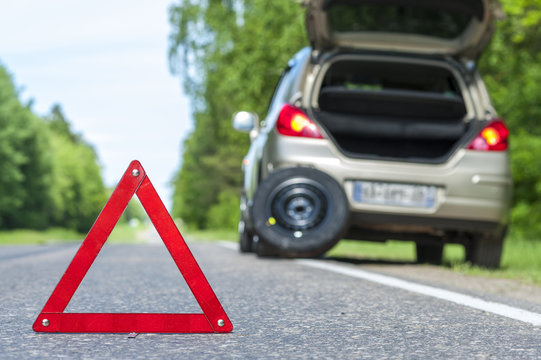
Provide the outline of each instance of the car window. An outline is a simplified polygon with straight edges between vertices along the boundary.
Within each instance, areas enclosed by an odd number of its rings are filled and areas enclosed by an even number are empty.
[[[380,32],[403,33],[433,36],[448,39],[453,39],[460,36],[471,20],[471,15],[463,13],[452,8],[447,11],[429,6],[411,6],[388,4],[366,4],[342,4],[333,6],[329,10],[329,17],[331,25],[336,32]]]
[[[291,73],[291,68],[287,68],[284,72],[277,86],[276,91],[271,103],[270,108],[281,106],[286,100],[287,102],[287,97],[288,91],[290,87],[292,78]]]
[[[276,117],[285,102],[286,103],[288,101],[291,94],[291,88],[293,84],[294,76],[292,72],[292,68],[288,66],[284,71],[277,85],[269,106],[269,109],[267,114],[267,118],[272,120]],[[268,121],[267,119],[266,123],[267,126],[272,126],[273,121]]]

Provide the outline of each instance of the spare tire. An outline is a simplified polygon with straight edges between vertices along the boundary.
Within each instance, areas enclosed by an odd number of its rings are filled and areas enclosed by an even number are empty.
[[[287,257],[312,257],[321,255],[331,248],[342,236],[347,228],[349,215],[347,198],[341,186],[330,176],[316,169],[299,167],[278,170],[267,177],[259,186],[253,200],[252,215],[254,229],[263,244],[276,250],[279,255]]]

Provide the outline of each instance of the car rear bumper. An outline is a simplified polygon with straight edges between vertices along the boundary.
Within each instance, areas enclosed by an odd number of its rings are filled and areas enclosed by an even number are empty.
[[[402,240],[419,240],[420,234],[440,237],[452,234],[449,240],[452,241],[460,240],[460,234],[489,233],[499,233],[505,229],[506,224],[497,222],[469,220],[463,219],[451,219],[431,217],[401,215],[381,214],[352,212],[350,220],[350,225],[347,238],[366,240],[374,240],[378,241],[391,239]]]
[[[420,224],[424,226],[461,230],[491,229],[507,224],[512,194],[512,181],[507,152],[480,152],[460,149],[444,164],[431,164],[355,159],[347,158],[341,153],[327,140],[317,140],[276,136],[270,141],[265,161],[264,172],[271,172],[277,168],[297,166],[314,167],[334,177],[343,187],[348,199],[353,223],[359,222],[359,225],[380,219],[382,223],[391,223],[396,219],[404,219],[413,226]],[[437,188],[437,196],[434,206],[430,208],[416,208],[355,202],[353,194],[354,184],[358,180],[394,183],[432,185]]]

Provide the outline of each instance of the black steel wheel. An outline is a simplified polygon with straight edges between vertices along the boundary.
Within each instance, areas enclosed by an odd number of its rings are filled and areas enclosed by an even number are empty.
[[[327,199],[329,195],[325,188],[320,184],[307,179],[296,178],[287,181],[279,185],[270,195],[270,210],[278,224],[289,230],[308,230],[318,226],[324,219],[328,208]]]
[[[348,213],[348,206],[347,199],[340,185],[330,176],[318,170],[309,168],[289,168],[277,171],[266,178],[260,185],[254,197],[252,212],[252,217],[255,231],[266,248],[274,248],[281,256],[294,257],[308,257],[321,255],[333,246],[340,238],[347,227]]]

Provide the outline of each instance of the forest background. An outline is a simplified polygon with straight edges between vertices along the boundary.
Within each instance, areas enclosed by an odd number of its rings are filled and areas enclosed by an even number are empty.
[[[275,86],[285,65],[294,53],[308,44],[304,23],[304,11],[298,2],[290,0],[206,0],[181,0],[170,7],[170,70],[179,76],[192,103],[194,129],[183,141],[182,161],[172,184],[174,189],[172,214],[190,227],[200,229],[234,229],[237,223],[242,174],[239,166],[250,144],[246,134],[235,132],[230,125],[233,112],[244,110],[255,112],[263,118]],[[104,186],[96,153],[82,136],[73,132],[59,105],[55,105],[46,117],[33,113],[31,101],[23,104],[10,74],[0,63],[0,230],[23,228],[42,229],[57,226],[84,232],[88,230],[106,201],[109,191]],[[478,64],[496,108],[511,130],[511,162],[515,185],[511,232],[513,238],[541,240],[541,156],[541,84],[541,0],[501,0],[504,16],[498,23],[495,36]]]
[[[212,1],[184,0],[170,8],[170,20],[172,29],[170,62],[172,70],[180,76],[193,105],[194,130],[184,142],[182,163],[174,182],[173,214],[189,224],[201,229],[235,228],[237,223],[241,178],[240,165],[249,145],[248,135],[234,131],[230,125],[233,112],[244,110],[254,112],[264,117],[273,91],[283,69],[293,54],[308,44],[304,21],[304,9],[296,2],[289,0],[254,0],[248,1],[218,0]],[[492,41],[480,60],[478,66],[490,92],[495,107],[510,129],[511,162],[515,185],[512,224],[513,237],[541,240],[541,139],[541,0],[501,0],[503,13]]]

